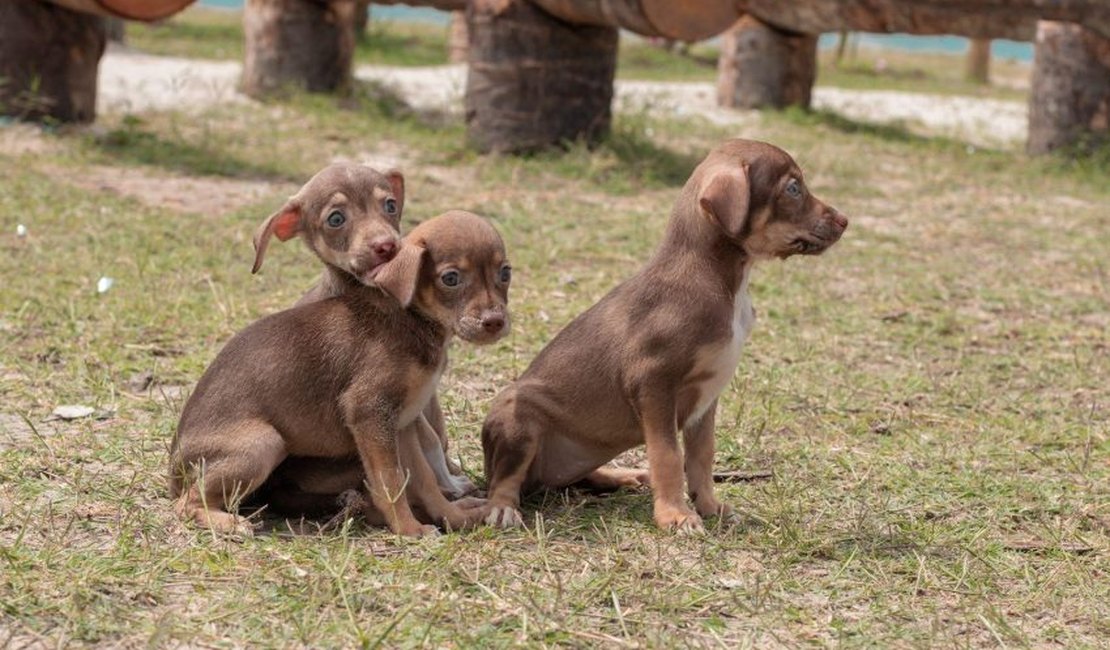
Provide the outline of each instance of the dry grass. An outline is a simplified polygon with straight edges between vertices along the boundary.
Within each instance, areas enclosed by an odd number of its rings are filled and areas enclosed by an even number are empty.
[[[98,132],[22,133],[23,144],[0,152],[0,351],[0,641],[17,646],[651,646],[1098,646],[1110,635],[1110,383],[1106,169],[983,151],[822,117],[766,114],[744,133],[728,133],[699,122],[671,123],[623,115],[609,144],[524,159],[481,158],[464,151],[460,126],[397,116],[375,99],[298,98],[278,107],[213,109],[198,119],[171,114],[105,117]],[[456,206],[488,215],[506,237],[515,268],[513,336],[491,348],[457,346],[443,388],[455,445],[468,469],[480,480],[477,432],[487,403],[565,323],[634,270],[655,245],[679,187],[699,156],[727,135],[771,140],[796,154],[815,191],[855,219],[843,241],[825,257],[765,265],[752,282],[760,319],[720,412],[718,466],[774,476],[721,487],[749,522],[699,538],[676,537],[652,528],[648,494],[545,494],[527,501],[528,531],[481,530],[413,543],[356,523],[325,534],[269,534],[236,542],[182,526],[171,516],[164,478],[167,446],[186,390],[232,333],[258,316],[292,304],[318,271],[299,245],[274,249],[262,275],[250,276],[250,233],[297,181],[335,157],[386,156],[405,163],[409,181],[408,223]],[[94,405],[105,419],[42,422],[57,404]],[[100,276],[114,277],[113,289],[97,295]],[[137,389],[140,374],[152,373],[153,387]]]

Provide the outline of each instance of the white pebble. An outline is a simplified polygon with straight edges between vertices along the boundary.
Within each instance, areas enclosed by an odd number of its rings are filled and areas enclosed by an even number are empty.
[[[16,235],[21,238],[26,237],[28,233],[27,227],[23,224],[18,224],[16,228]]]
[[[102,294],[106,292],[114,285],[114,281],[111,277],[103,276],[98,280],[97,285],[97,293]]]

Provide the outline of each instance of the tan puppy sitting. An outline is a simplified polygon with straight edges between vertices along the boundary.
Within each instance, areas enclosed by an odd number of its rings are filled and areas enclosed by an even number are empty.
[[[712,476],[715,412],[718,397],[734,373],[755,317],[747,290],[753,264],[760,260],[821,253],[838,240],[848,223],[846,218],[808,192],[800,169],[787,153],[769,144],[731,139],[714,150],[695,170],[676,203],[661,246],[643,268],[563,329],[541,352],[520,378],[495,398],[482,432],[489,501],[487,523],[503,526],[523,525],[518,509],[521,491],[568,486],[582,481],[602,489],[649,482],[654,496],[654,518],[659,527],[702,531],[702,517],[731,513],[715,496]],[[646,443],[649,470],[621,470],[603,466],[620,453]],[[681,429],[685,444],[685,459],[677,438]],[[684,483],[695,508],[686,505]]]
[[[413,514],[410,499],[434,521],[456,529],[469,526],[482,514],[480,510],[463,510],[444,498],[421,450],[414,425],[433,394],[446,361],[446,346],[453,335],[475,343],[491,343],[507,331],[508,262],[501,238],[491,224],[472,214],[455,210],[430,220],[413,229],[394,259],[377,267],[371,279],[380,287],[358,287],[332,297],[262,318],[232,338],[207,370],[185,406],[171,450],[171,490],[179,517],[220,530],[243,530],[246,522],[227,509],[262,484],[278,464],[289,456],[336,460],[339,465],[357,456],[373,504],[395,532],[406,535],[430,534],[435,527],[422,525]]]

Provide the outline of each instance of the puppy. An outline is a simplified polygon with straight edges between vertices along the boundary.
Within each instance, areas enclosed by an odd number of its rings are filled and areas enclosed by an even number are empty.
[[[496,397],[483,427],[482,438],[489,499],[487,523],[506,527],[523,525],[518,509],[521,491],[541,487],[558,488],[581,482],[602,490],[650,483],[654,499],[654,518],[657,526],[695,532],[703,529],[702,516],[730,515],[731,509],[716,499],[712,478],[715,412],[718,396],[732,378],[755,317],[747,289],[753,264],[764,259],[819,254],[837,241],[847,226],[847,219],[807,191],[801,170],[787,153],[769,144],[731,139],[712,151],[696,169],[678,199],[661,245],[643,268],[563,329],[540,353],[520,378]],[[625,450],[646,443],[649,470],[622,470],[602,466]],[[688,507],[683,492],[684,478],[695,509]],[[685,460],[678,444],[678,429],[684,434]]]
[[[472,214],[455,210],[430,220],[413,230],[393,260],[376,267],[368,277],[377,287],[355,287],[335,296],[262,318],[232,338],[205,372],[183,410],[171,451],[171,490],[179,517],[222,531],[246,530],[245,522],[227,509],[259,487],[287,456],[338,460],[358,456],[371,501],[394,532],[405,535],[430,534],[436,529],[418,522],[408,501],[412,498],[435,521],[456,529],[475,523],[477,510],[464,511],[442,497],[420,448],[414,425],[433,394],[446,361],[446,346],[453,335],[478,344],[496,341],[508,329],[507,300],[510,270],[501,237],[489,223]]]
[[[377,267],[392,258],[399,246],[398,230],[405,202],[405,185],[403,175],[395,169],[382,174],[364,164],[338,163],[326,167],[311,179],[276,212],[266,219],[257,229],[254,239],[256,255],[252,273],[257,273],[262,266],[270,238],[275,235],[283,242],[298,235],[325,265],[321,278],[295,305],[301,305],[337,296],[350,288],[372,284],[371,275]],[[443,493],[455,500],[478,489],[447,456],[448,442],[443,414],[434,394],[423,414],[430,427],[420,427],[421,443]]]

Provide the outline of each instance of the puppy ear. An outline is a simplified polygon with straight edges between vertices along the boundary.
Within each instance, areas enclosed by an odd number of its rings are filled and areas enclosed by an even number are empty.
[[[717,223],[720,228],[733,239],[738,239],[742,234],[748,215],[750,203],[750,186],[748,176],[748,165],[723,169],[715,173],[702,187],[699,194],[699,203],[701,210]]]
[[[405,182],[402,173],[396,169],[392,169],[387,171],[385,175],[398,206],[398,216],[403,215],[403,210],[405,198]]]
[[[374,277],[374,283],[399,301],[402,307],[407,308],[414,298],[422,269],[426,249],[416,244],[403,244],[397,255],[391,260],[380,267]]]
[[[253,241],[256,254],[251,274],[258,272],[262,265],[264,257],[271,235],[276,235],[280,241],[285,241],[297,235],[302,229],[302,217],[300,204],[291,198],[282,208],[268,217],[256,230]]]

